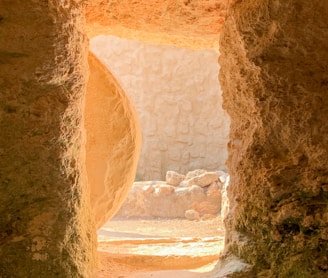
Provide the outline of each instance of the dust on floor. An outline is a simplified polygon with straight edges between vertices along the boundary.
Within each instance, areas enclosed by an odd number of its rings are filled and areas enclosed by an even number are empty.
[[[94,277],[99,278],[145,278],[149,277],[156,278],[177,277],[181,278],[206,277],[202,275],[213,268],[218,259],[219,252],[222,250],[223,244],[224,231],[221,218],[217,218],[201,221],[191,221],[184,219],[120,220],[112,220],[105,224],[98,232],[98,239],[99,269]]]

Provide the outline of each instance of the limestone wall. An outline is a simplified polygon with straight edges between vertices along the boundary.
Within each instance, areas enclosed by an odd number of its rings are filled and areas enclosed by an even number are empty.
[[[174,170],[178,172],[186,172],[198,168],[212,170],[223,169],[227,154],[226,147],[229,128],[229,119],[221,107],[221,93],[218,81],[218,54],[210,50],[195,51],[169,46],[160,46],[145,44],[113,37],[100,36],[91,41],[91,49],[106,65],[113,73],[135,105],[138,113],[143,133],[143,145],[136,179],[155,180],[163,179],[167,170]]]
[[[230,185],[228,189],[231,210],[226,221],[226,252],[238,256],[253,266],[252,272],[239,277],[326,277],[328,268],[328,212],[327,208],[328,192],[328,151],[327,92],[328,88],[327,75],[328,50],[327,29],[328,7],[327,2],[299,0],[283,1],[237,1],[231,1],[231,7],[228,18],[221,34],[220,48],[221,52],[220,63],[222,67],[220,79],[223,88],[224,104],[231,117],[231,126],[228,164],[231,174]]]
[[[91,225],[88,189],[85,176],[82,113],[88,73],[87,58],[87,39],[83,31],[84,22],[80,4],[75,1],[0,1],[0,121],[0,193],[0,277],[89,277],[95,248],[95,232]]]

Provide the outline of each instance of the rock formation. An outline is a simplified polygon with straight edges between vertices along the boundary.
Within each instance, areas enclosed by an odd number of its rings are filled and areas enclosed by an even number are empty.
[[[167,171],[166,176],[166,180],[167,184],[175,186],[178,186],[185,178],[185,176],[174,171]]]
[[[198,49],[218,48],[218,41],[217,36],[223,24],[228,0],[211,1],[203,0],[198,1],[190,0],[159,0],[151,1],[143,0],[139,1],[125,0],[111,0],[109,3],[101,0],[94,0],[92,1],[87,1],[86,9],[87,27],[89,36],[93,37],[100,34],[109,34],[117,36],[150,43],[165,44],[171,44],[189,48]]]
[[[91,216],[90,191],[86,180],[83,125],[84,101],[88,76],[86,31],[83,10],[85,9],[90,37],[99,32],[115,33],[148,41],[174,43],[194,47],[213,47],[223,22],[222,17],[226,10],[225,3],[229,2],[228,14],[220,38],[220,59],[224,106],[231,118],[231,127],[228,164],[231,180],[228,189],[230,208],[226,220],[226,248],[217,269],[211,276],[220,278],[225,272],[218,268],[229,265],[248,266],[244,273],[231,274],[236,277],[326,277],[328,269],[327,203],[328,195],[328,124],[327,120],[328,8],[327,1],[309,0],[154,1],[152,6],[148,1],[105,1],[97,0],[35,1],[1,0],[0,5],[0,120],[0,255],[0,277],[90,277],[94,257],[95,227]],[[121,189],[118,198],[106,211],[115,211],[126,189]],[[170,188],[163,188],[164,194],[170,194]],[[234,264],[235,259],[242,260],[241,264]]]
[[[190,171],[186,176],[193,178],[181,181],[180,184],[176,184],[176,178],[173,185],[169,184],[173,175],[177,177],[183,177],[185,176],[169,170],[167,174],[168,179],[167,182],[161,181],[155,181],[135,182],[125,201],[116,216],[118,218],[182,218],[186,217],[187,219],[194,220],[199,219],[204,216],[207,218],[218,215],[221,209],[221,197],[222,184],[219,180],[219,177],[228,177],[226,173],[220,172],[220,176],[214,172],[208,172],[204,170]],[[206,178],[207,183],[204,183],[206,174],[212,177],[215,173],[215,178],[210,179]]]
[[[92,225],[90,215],[89,192],[86,180],[84,160],[83,107],[88,75],[87,56],[87,40],[84,30],[84,21],[81,7],[72,1],[9,1],[5,0],[0,2],[0,162],[0,277],[88,277],[92,268],[95,248],[95,229]]]
[[[326,277],[328,269],[328,240],[327,236],[328,198],[327,188],[328,136],[327,107],[328,73],[327,68],[328,50],[328,3],[320,1],[246,1],[232,1],[228,17],[221,34],[220,46],[221,84],[223,88],[224,106],[231,118],[231,125],[228,166],[231,174],[228,194],[230,201],[230,213],[227,219],[226,254],[233,254],[253,266],[251,272],[241,277]]]

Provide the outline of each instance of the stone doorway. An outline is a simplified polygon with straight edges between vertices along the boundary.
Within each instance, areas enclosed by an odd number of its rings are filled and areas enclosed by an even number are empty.
[[[106,66],[116,77],[137,111],[140,122],[143,138],[143,143],[137,171],[137,180],[164,180],[167,171],[172,170],[184,174],[191,170],[202,168],[209,170],[225,170],[225,162],[227,155],[227,147],[229,127],[229,117],[222,108],[222,94],[218,79],[219,66],[217,61],[218,53],[213,49],[194,50],[173,46],[148,44],[110,36],[99,36],[91,40],[90,49]]]
[[[223,246],[224,230],[220,213],[222,192],[227,175],[221,170],[225,170],[226,148],[228,137],[229,119],[222,107],[221,91],[217,77],[219,69],[218,62],[218,53],[213,50],[192,50],[170,46],[145,44],[109,36],[99,36],[90,41],[91,50],[115,76],[137,110],[143,135],[143,144],[135,182],[122,207],[113,220],[106,223],[98,232],[99,247],[103,260],[110,255],[117,260],[130,262],[130,267],[146,267],[137,264],[141,256],[148,261],[148,270],[155,269],[195,268],[217,260],[218,255]],[[201,167],[213,172],[219,170],[216,180],[208,184],[203,188],[195,184],[188,188],[165,180],[167,171],[173,170],[184,174]],[[139,243],[132,248],[131,243]],[[140,250],[133,253],[136,246]],[[196,255],[195,250],[199,250]]]
[[[221,268],[221,262],[235,256],[249,265],[248,273],[236,274],[241,277],[326,277],[328,266],[326,251],[328,242],[327,181],[328,134],[327,113],[327,29],[328,7],[326,1],[253,1],[145,1],[7,1],[0,1],[1,58],[0,141],[1,219],[1,255],[0,276],[35,277],[88,277],[93,265],[94,224],[91,209],[101,212],[104,219],[94,220],[98,225],[119,207],[133,181],[139,148],[139,130],[125,96],[109,74],[103,74],[102,67],[91,54],[88,65],[88,39],[97,34],[115,34],[164,42],[189,44],[197,48],[220,43],[221,84],[223,88],[224,105],[231,118],[228,166],[231,171],[231,217],[226,223],[226,253],[218,264],[218,272]],[[100,187],[93,188],[91,206],[85,172],[85,167],[84,112],[84,98],[87,86],[95,91],[104,85],[112,88],[111,95],[120,105],[109,106],[118,117],[106,118],[124,122],[122,133],[114,128],[108,138],[117,145],[116,157],[101,165],[112,173],[110,187],[103,186],[109,177],[105,175]],[[135,129],[129,134],[124,133],[125,127]],[[118,133],[126,136],[115,142]],[[104,77],[106,84],[96,83]],[[88,85],[88,72],[93,79]]]

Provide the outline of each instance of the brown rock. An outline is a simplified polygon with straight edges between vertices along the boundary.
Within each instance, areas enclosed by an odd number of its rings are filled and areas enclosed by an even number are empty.
[[[278,212],[274,212],[272,213],[273,219],[273,223],[276,224],[282,224],[286,222],[287,220],[291,220],[291,221],[305,217],[305,209],[300,206],[299,202],[295,201],[297,202],[292,202],[288,204],[281,206]]]
[[[327,183],[327,170],[328,156],[328,145],[327,141],[328,127],[326,108],[328,104],[327,91],[327,70],[319,70],[327,67],[328,56],[327,51],[328,47],[327,32],[322,29],[322,25],[327,26],[328,10],[328,3],[302,0],[282,1],[274,1],[232,0],[228,17],[220,35],[220,82],[223,88],[224,106],[231,118],[228,166],[231,177],[231,184],[228,189],[231,211],[226,220],[226,253],[235,255],[255,266],[257,276],[263,270],[271,269],[264,277],[287,277],[291,276],[324,277],[328,265],[327,256],[328,242],[321,240],[320,236],[327,224],[322,217],[327,210],[327,200],[321,186]],[[308,216],[315,216],[319,214],[321,218],[314,217],[316,226],[302,227],[310,224]],[[273,231],[273,218],[278,232]],[[252,273],[245,273],[243,277],[252,277]],[[271,258],[279,258],[275,263]],[[268,232],[272,234],[272,238],[267,236]],[[313,14],[313,9],[320,12]]]
[[[0,150],[0,267],[0,277],[90,277],[96,249],[96,237],[90,213],[89,192],[85,173],[84,158],[85,157],[83,123],[84,98],[88,75],[87,54],[87,39],[84,33],[84,18],[81,5],[72,1],[6,1],[0,1]]]
[[[195,202],[200,202],[206,199],[206,195],[204,191],[200,186],[196,185],[193,185],[188,188],[190,192],[192,199]]]
[[[177,186],[184,180],[185,176],[173,171],[167,171],[166,176],[166,182],[171,185],[176,186]]]
[[[194,203],[191,207],[193,209],[198,212],[199,212],[200,215],[210,214],[215,215],[217,215],[220,211],[221,204],[215,204],[211,202],[206,200],[207,201],[198,202]]]
[[[207,172],[206,170],[201,169],[197,169],[192,171],[191,171],[186,174],[185,179],[185,180],[189,180],[190,179],[198,176]]]
[[[161,185],[155,188],[155,195],[158,196],[165,196],[169,195],[173,193],[175,189],[174,186],[166,185]]]
[[[150,43],[163,44],[172,44],[190,48],[217,48],[218,42],[217,38],[225,17],[227,0],[214,1],[181,1],[171,0],[167,1],[161,0],[146,1],[118,0],[104,1],[100,0],[86,1],[86,15],[88,27],[88,32],[91,37],[100,34],[109,34]]]
[[[185,211],[192,207],[193,204],[201,203],[207,199],[204,189],[196,185],[189,187],[175,187],[163,183],[153,182],[153,185],[147,184],[150,182],[138,182],[133,185],[133,189],[129,192],[127,200],[123,204],[116,216],[126,218],[136,217],[151,218],[155,217],[172,218],[179,218],[184,217]]]
[[[220,79],[223,89],[224,106],[231,118],[228,166],[231,173],[231,184],[228,189],[232,209],[226,220],[226,255],[216,266],[225,268],[230,263],[238,273],[239,277],[325,277],[328,269],[327,254],[327,196],[326,192],[328,156],[327,87],[327,21],[328,15],[327,2],[302,0],[278,1],[230,0],[226,21],[220,35]],[[0,66],[1,77],[0,126],[1,135],[0,178],[1,191],[0,214],[1,256],[0,277],[90,277],[94,246],[94,231],[90,217],[89,190],[84,171],[85,164],[83,125],[84,99],[87,75],[87,42],[84,32],[84,19],[82,4],[86,6],[86,15],[90,29],[115,25],[117,21],[132,34],[143,28],[164,37],[164,33],[174,39],[190,34],[208,41],[206,29],[218,25],[205,16],[222,9],[217,1],[155,1],[145,13],[145,2],[107,1],[32,1],[2,0],[0,4],[0,35],[1,39]],[[120,175],[122,188],[102,185],[93,197],[93,209],[98,213],[103,205],[105,213],[116,211],[121,202],[130,179],[130,172],[117,165],[121,152],[111,161],[107,169],[117,169],[115,174],[109,172],[109,177]],[[130,163],[126,168],[133,169],[135,164],[123,154]],[[222,270],[218,269],[210,274],[216,278]],[[114,119],[122,120],[124,113],[117,112],[120,116]],[[117,139],[114,128],[110,138]],[[107,165],[100,163],[102,174]],[[115,109],[123,109],[115,100]],[[219,35],[214,31],[215,41]]]
[[[222,194],[220,186],[219,187],[218,183],[214,182],[208,188],[206,192],[207,200],[216,204],[221,204],[222,200]]]
[[[154,187],[150,185],[147,185],[143,187],[143,191],[145,191],[145,193],[149,195],[155,191],[155,188]]]
[[[197,185],[201,187],[205,187],[208,186],[214,182],[218,181],[218,176],[216,172],[206,172],[194,177],[189,179],[190,180],[186,180],[185,186]]]

